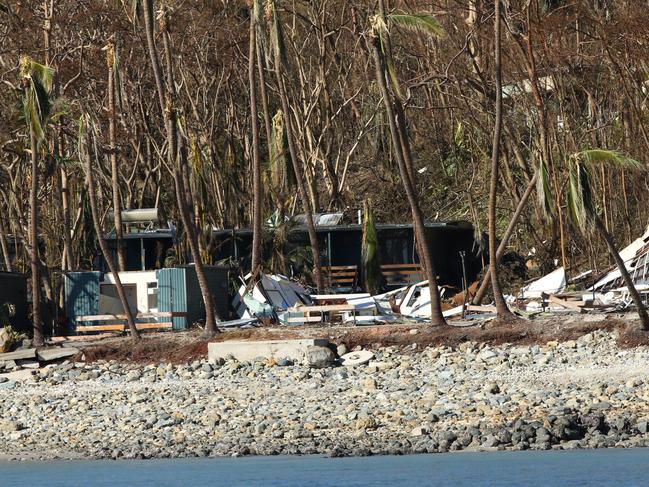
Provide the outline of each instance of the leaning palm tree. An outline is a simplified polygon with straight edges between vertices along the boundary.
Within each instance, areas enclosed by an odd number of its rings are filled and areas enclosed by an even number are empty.
[[[213,297],[209,289],[199,245],[198,231],[194,222],[191,217],[188,199],[188,173],[187,154],[185,150],[180,150],[179,143],[181,139],[178,129],[178,122],[176,108],[176,94],[173,73],[171,45],[169,30],[171,19],[169,10],[165,4],[159,13],[159,17],[167,71],[167,83],[163,78],[160,66],[159,57],[155,43],[154,0],[143,0],[142,9],[149,56],[161,111],[165,119],[165,125],[167,140],[167,148],[168,166],[172,173],[180,217],[188,236],[188,241],[205,309],[206,317],[204,332],[206,336],[212,336],[218,332],[216,310]]]
[[[38,152],[40,144],[45,139],[45,127],[50,111],[50,101],[49,94],[52,87],[53,70],[25,56],[20,61],[20,73],[23,91],[22,106],[24,121],[28,127],[30,140],[31,164],[29,239],[32,289],[32,312],[34,343],[38,347],[44,344],[44,337],[41,319],[40,300],[40,269],[38,241],[38,213],[37,196],[39,185],[39,174],[38,170],[39,156]]]
[[[93,224],[99,245],[101,251],[115,282],[115,287],[119,298],[123,307],[132,340],[137,342],[141,338],[136,326],[133,314],[130,308],[118,270],[110,253],[102,232],[99,213],[97,206],[95,185],[91,151],[91,143],[89,127],[89,117],[86,115],[79,120],[79,136],[78,138],[80,159],[85,159],[86,163],[85,169],[89,203]]]
[[[401,100],[400,90],[393,65],[390,46],[389,23],[437,37],[442,33],[440,25],[432,15],[423,13],[411,15],[401,14],[386,14],[384,4],[380,0],[379,5],[380,14],[372,17],[370,36],[375,68],[375,75],[384,103],[394,150],[394,155],[398,165],[401,179],[411,209],[413,220],[413,229],[428,282],[431,299],[431,324],[436,325],[446,324],[442,311],[435,269],[428,243],[423,216],[416,191],[415,173],[405,119],[405,114]],[[388,86],[388,79],[392,87],[392,92]]]
[[[287,92],[285,78],[288,68],[282,27],[277,12],[275,0],[266,0],[266,16],[270,23],[270,35],[275,66],[275,72],[283,115],[289,153],[295,175],[299,197],[302,203],[313,259],[313,277],[319,294],[324,292],[324,281],[322,273],[319,246],[313,216],[313,209],[307,193],[303,169],[298,156],[289,100]]]
[[[119,60],[114,42],[111,38],[106,47],[107,53],[108,83],[108,103],[111,174],[113,209],[113,220],[115,227],[115,233],[117,249],[117,255],[118,267],[120,271],[126,271],[126,260],[123,245],[123,234],[121,214],[121,201],[119,187],[119,169],[116,139],[116,96],[121,105],[121,87],[119,65]]]
[[[616,248],[613,239],[599,215],[595,202],[593,188],[591,184],[591,171],[594,164],[606,164],[616,167],[639,170],[643,168],[641,163],[618,152],[609,150],[595,149],[581,151],[570,156],[568,163],[569,173],[569,181],[567,187],[568,207],[570,219],[580,230],[584,231],[594,227],[606,243],[609,252],[613,258],[637,310],[640,320],[640,326],[642,330],[649,331],[649,315],[624,262]],[[545,194],[546,199],[549,194]]]
[[[256,66],[255,61],[257,38],[256,34],[258,21],[261,16],[261,8],[259,4],[259,0],[252,0],[250,3],[250,23],[249,46],[248,74],[249,78],[250,102],[250,112],[252,143],[253,194],[253,226],[252,259],[251,269],[253,276],[261,264],[262,256],[262,240],[263,236],[262,219],[262,187],[260,153],[260,141],[257,114],[256,80],[255,71]]]

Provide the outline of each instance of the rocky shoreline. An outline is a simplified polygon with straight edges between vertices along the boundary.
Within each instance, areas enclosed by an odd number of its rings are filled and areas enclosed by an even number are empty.
[[[197,361],[184,365],[145,365],[111,362],[80,363],[66,362],[36,370],[0,374],[0,458],[13,459],[85,458],[90,459],[199,457],[213,456],[326,454],[331,456],[426,453],[466,450],[532,450],[649,446],[649,347],[619,350],[613,333],[598,331],[574,340],[537,346],[487,346],[467,342],[454,349],[444,347],[402,351],[390,348],[375,349],[375,357],[368,365],[315,368],[299,364],[261,360],[250,363]]]

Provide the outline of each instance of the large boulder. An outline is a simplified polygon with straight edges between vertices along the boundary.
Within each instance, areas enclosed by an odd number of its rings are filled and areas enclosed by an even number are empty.
[[[308,346],[306,355],[308,366],[315,368],[323,368],[331,366],[335,362],[336,357],[332,350],[327,347],[319,346]]]
[[[6,327],[0,328],[0,353],[5,353],[11,351],[13,346],[13,335],[11,327]]]

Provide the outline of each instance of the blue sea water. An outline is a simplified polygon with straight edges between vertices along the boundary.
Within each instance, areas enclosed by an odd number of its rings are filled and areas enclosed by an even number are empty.
[[[454,486],[468,487],[483,486],[524,486],[528,487],[583,486],[649,486],[649,449],[628,450],[597,450],[532,452],[459,453],[438,455],[384,456],[356,458],[294,457],[258,457],[215,459],[187,459],[128,461],[73,461],[0,463],[0,485],[5,486],[210,486],[239,487],[273,486],[282,487],[316,487],[343,486],[347,487]]]

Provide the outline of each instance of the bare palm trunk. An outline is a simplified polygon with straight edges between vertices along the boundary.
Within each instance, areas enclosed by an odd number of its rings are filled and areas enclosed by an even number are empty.
[[[13,268],[9,251],[9,249],[6,238],[6,233],[4,225],[3,217],[0,217],[0,247],[2,251],[5,265],[5,270],[8,272],[13,272]]]
[[[31,171],[30,212],[29,233],[30,255],[31,270],[32,304],[33,337],[35,346],[44,346],[44,337],[41,317],[40,296],[40,275],[38,233],[38,204],[37,197],[39,184],[38,163],[38,144],[36,136],[30,124]]]
[[[264,59],[259,40],[256,43],[257,67],[259,82],[259,90],[260,98],[264,120],[264,125],[269,155],[269,162],[271,159],[270,149],[272,137],[272,124],[269,110],[267,93],[266,90],[266,82],[264,66]]]
[[[66,264],[65,269],[70,271],[74,268],[72,252],[71,222],[70,211],[70,204],[69,187],[67,170],[63,165],[60,169],[62,206],[63,218],[64,246],[64,251]]]
[[[513,215],[503,235],[496,252],[496,258],[499,262],[507,247],[508,243],[516,227],[516,226],[529,198],[535,187],[537,179],[537,175],[536,173],[529,183],[524,194],[523,194]],[[485,296],[491,280],[491,273],[487,272],[484,277],[478,290],[472,301],[473,304],[480,305]]]
[[[442,313],[436,277],[433,264],[429,253],[423,217],[415,193],[412,180],[405,162],[401,144],[403,140],[399,133],[392,104],[385,77],[385,64],[379,38],[375,37],[372,42],[376,79],[382,94],[394,147],[394,152],[399,168],[400,174],[413,216],[413,226],[415,237],[423,253],[422,258],[429,285],[431,304],[431,324],[436,325],[445,325],[446,323]]]
[[[488,212],[489,250],[489,268],[493,293],[498,317],[502,319],[511,319],[513,316],[504,300],[498,278],[498,264],[496,238],[496,203],[499,178],[500,141],[502,124],[502,78],[501,55],[501,0],[495,0],[494,27],[495,42],[494,47],[495,53],[495,87],[496,91],[495,124],[493,138],[490,185]]]
[[[134,317],[129,305],[118,271],[115,265],[103,235],[103,231],[100,224],[99,213],[97,209],[94,178],[90,148],[91,147],[88,134],[86,137],[86,176],[88,188],[88,195],[92,218],[95,231],[101,251],[115,282],[116,291],[123,307],[132,340],[137,341],[141,338],[136,326]]]
[[[313,217],[313,211],[306,187],[304,172],[297,155],[297,150],[295,144],[292,118],[290,114],[290,108],[286,92],[284,79],[281,68],[282,63],[278,52],[275,53],[275,69],[283,113],[288,144],[291,159],[296,179],[299,196],[304,209],[307,228],[313,257],[313,275],[319,295],[324,292],[324,282],[321,269],[320,255],[316,232]]]
[[[161,29],[167,69],[167,101],[163,111],[166,119],[169,164],[173,169],[177,200],[182,222],[187,232],[190,249],[205,309],[205,328],[204,332],[207,337],[212,336],[219,332],[216,322],[217,318],[213,297],[209,289],[199,245],[198,231],[192,218],[188,202],[190,198],[189,193],[187,156],[185,150],[179,150],[179,137],[175,104],[176,98],[171,49],[168,27],[168,19],[164,16],[161,20]],[[150,45],[154,49],[150,56],[157,58],[157,53],[154,45]]]
[[[122,271],[126,270],[126,262],[123,245],[123,235],[121,213],[121,201],[119,187],[119,171],[116,142],[116,127],[115,86],[114,47],[111,41],[109,45],[108,58],[108,99],[109,133],[111,171],[112,194],[113,208],[113,219],[115,227],[115,232],[118,262],[118,269]]]
[[[605,241],[609,251],[615,262],[632,299],[637,309],[640,320],[640,329],[644,331],[649,331],[649,315],[646,306],[642,301],[641,297],[636,288],[625,264],[622,258],[616,248],[612,238],[606,229],[606,227],[604,223],[597,214],[594,221],[597,230]]]
[[[143,12],[145,31],[147,42],[147,46],[154,78],[156,85],[159,102],[163,115],[164,113],[165,109],[164,92],[165,94],[164,85],[161,73],[159,60],[155,45],[154,24],[153,19],[154,15],[153,6],[153,0],[143,0]]]
[[[258,269],[261,264],[262,256],[261,242],[262,240],[262,198],[260,152],[260,142],[257,115],[256,85],[255,74],[256,34],[256,26],[254,13],[251,8],[250,15],[250,30],[248,70],[250,97],[250,112],[252,139],[252,159],[253,181],[253,233],[251,270],[254,274]]]

